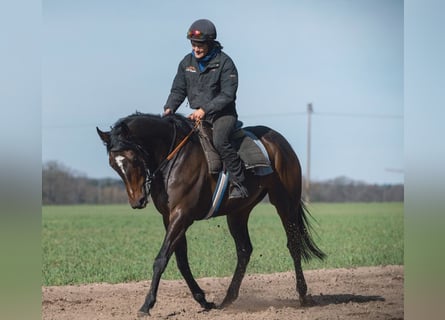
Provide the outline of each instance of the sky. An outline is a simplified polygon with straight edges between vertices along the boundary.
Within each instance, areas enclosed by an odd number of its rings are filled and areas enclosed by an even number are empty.
[[[193,6],[176,1],[86,1],[82,0],[62,1],[15,0],[0,2],[0,104],[2,113],[0,129],[0,228],[1,244],[8,244],[8,262],[0,274],[9,280],[2,282],[6,300],[0,309],[0,319],[32,319],[40,315],[41,303],[40,276],[41,194],[41,160],[55,160],[92,177],[118,177],[108,166],[106,153],[95,132],[96,125],[104,129],[111,126],[117,119],[138,110],[155,113],[160,112],[167,96],[178,62],[190,48],[185,38],[186,29],[196,18],[211,18],[217,25],[220,40],[237,64],[241,79],[238,103],[240,115],[247,124],[266,124],[279,130],[289,139],[306,167],[306,104],[312,101],[315,112],[312,121],[312,178],[327,179],[342,175],[357,179],[382,183],[403,181],[403,176],[386,168],[403,169],[405,177],[405,263],[407,267],[406,314],[414,318],[440,319],[443,315],[444,259],[436,254],[443,251],[445,169],[444,127],[445,109],[445,73],[444,0],[366,0],[256,1],[225,1],[216,7],[208,2]],[[418,261],[436,261],[427,265]]]
[[[167,98],[179,61],[192,50],[185,34],[192,22],[201,18],[211,19],[216,26],[219,40],[238,68],[239,82],[237,105],[240,120],[246,125],[266,125],[280,132],[288,139],[301,161],[304,176],[307,172],[308,115],[307,104],[312,103],[314,112],[311,117],[310,180],[323,181],[342,176],[363,182],[383,184],[404,182],[404,14],[403,0],[331,0],[245,1],[203,2],[194,8],[186,1],[124,1],[48,0],[42,2],[41,126],[42,140],[41,161],[56,161],[80,174],[94,178],[119,177],[109,166],[105,148],[97,135],[95,126],[106,131],[119,119],[137,111],[160,114]],[[186,115],[193,111],[184,105],[177,111]]]

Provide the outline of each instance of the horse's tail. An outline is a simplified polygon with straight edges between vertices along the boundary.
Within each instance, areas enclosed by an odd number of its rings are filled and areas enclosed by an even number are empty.
[[[315,257],[322,260],[327,256],[315,243],[312,237],[312,229],[309,217],[313,219],[313,218],[302,200],[299,204],[297,207],[297,213],[299,233],[301,237],[301,256],[305,261],[309,261],[310,259]]]
[[[293,215],[288,221],[291,225],[292,232],[296,229],[300,238],[299,241],[301,256],[306,262],[314,257],[318,258],[322,260],[326,257],[325,253],[317,246],[312,238],[312,229],[309,221],[312,217],[301,199],[301,185],[302,181],[301,166],[298,157],[290,144],[279,132],[264,126],[258,126],[254,127],[244,128],[251,131],[264,142],[269,151],[269,156],[273,165],[283,190],[269,190],[270,199],[275,206],[280,202],[281,193],[286,193],[293,210],[289,213]]]

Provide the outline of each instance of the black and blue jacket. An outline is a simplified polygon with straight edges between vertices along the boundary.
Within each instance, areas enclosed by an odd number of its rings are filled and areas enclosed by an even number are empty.
[[[164,109],[170,108],[174,113],[186,98],[187,98],[191,108],[196,109],[201,108],[206,112],[205,119],[211,120],[222,115],[233,115],[237,116],[235,106],[236,94],[238,86],[238,75],[236,67],[231,58],[220,50],[217,54],[207,62],[205,66],[199,65],[199,61],[194,57],[193,53],[187,54],[180,63],[169,95]]]

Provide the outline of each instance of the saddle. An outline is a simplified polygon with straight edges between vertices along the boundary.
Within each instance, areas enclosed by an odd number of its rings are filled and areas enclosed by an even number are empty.
[[[236,129],[231,136],[231,142],[241,159],[244,165],[246,170],[252,170],[257,175],[267,175],[273,172],[267,152],[261,141],[251,132],[242,128],[242,122],[238,121]],[[206,121],[201,121],[198,128],[198,135],[207,161],[210,174],[219,174],[223,169],[222,162],[218,153],[213,145],[212,138],[213,137],[211,124]]]

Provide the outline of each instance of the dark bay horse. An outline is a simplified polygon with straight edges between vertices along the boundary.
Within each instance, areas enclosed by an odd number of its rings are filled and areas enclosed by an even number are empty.
[[[274,172],[265,176],[259,176],[247,171],[245,184],[248,189],[249,197],[245,199],[230,199],[225,195],[219,209],[219,215],[226,215],[230,232],[236,243],[237,265],[230,285],[223,301],[219,306],[207,301],[204,293],[195,280],[190,269],[187,253],[186,231],[193,222],[204,218],[212,204],[212,195],[217,183],[217,175],[210,174],[203,150],[196,134],[191,134],[194,126],[187,118],[177,115],[173,115],[162,118],[160,116],[136,113],[118,121],[109,132],[103,132],[97,128],[97,132],[106,146],[109,157],[109,164],[119,175],[125,183],[130,205],[134,208],[144,208],[147,204],[150,193],[156,208],[162,215],[166,231],[165,238],[153,265],[153,276],[150,288],[144,303],[139,311],[140,315],[147,314],[154,305],[161,277],[173,253],[176,255],[177,265],[196,301],[206,310],[230,305],[238,296],[241,283],[252,252],[252,247],[247,226],[251,210],[268,194],[270,201],[276,208],[287,235],[287,245],[295,266],[297,291],[302,305],[308,303],[307,288],[301,265],[301,259],[308,260],[313,257],[323,259],[325,255],[312,240],[307,212],[301,199],[302,176],[300,163],[293,149],[283,136],[271,129],[263,126],[258,126],[246,128],[257,136],[265,146]],[[182,144],[180,149],[172,156],[172,152],[178,144]],[[186,136],[191,137],[185,144]]]

